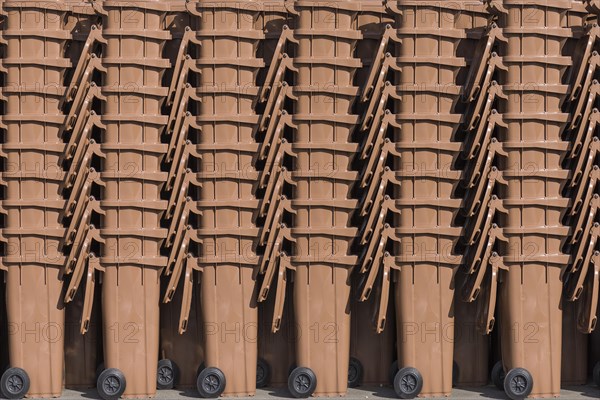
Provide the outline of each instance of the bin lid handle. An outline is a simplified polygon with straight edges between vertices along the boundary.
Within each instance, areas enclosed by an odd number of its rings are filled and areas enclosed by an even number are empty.
[[[473,101],[480,92],[481,87],[485,84],[483,79],[485,70],[489,68],[490,60],[492,57],[492,49],[494,44],[498,41],[507,42],[507,40],[502,33],[501,28],[497,25],[495,21],[491,21],[486,28],[484,33],[478,42],[468,74],[465,83],[465,100],[469,102]]]
[[[587,283],[584,287],[583,296],[577,303],[577,326],[580,332],[587,334],[592,332],[595,329],[597,320],[597,314],[600,280],[600,252],[595,251],[592,260],[593,268],[590,268],[586,277]],[[578,273],[582,274],[583,270]]]
[[[495,321],[495,316],[494,318],[497,293],[497,287],[500,269],[507,269],[503,263],[502,258],[494,253],[490,259],[490,268],[488,274],[487,292],[486,301],[478,304],[478,311],[479,331],[484,334],[490,334],[493,329]]]
[[[586,26],[584,35],[579,40],[575,49],[574,56],[574,60],[580,61],[574,65],[578,65],[578,68],[573,68],[569,74],[568,80],[571,87],[569,101],[572,102],[585,92],[581,90],[585,84],[586,79],[583,75],[589,75],[589,71],[586,67],[593,65],[593,57],[598,55],[594,53],[594,45],[599,33],[599,29],[597,23],[591,23]]]
[[[86,264],[87,264],[86,277],[86,281],[82,317],[80,328],[80,333],[84,334],[88,332],[89,328],[95,293],[95,272],[99,263],[99,259],[92,254],[87,257]]]
[[[359,132],[363,132],[369,129],[373,129],[372,124],[376,122],[381,116],[384,110],[387,110],[386,106],[389,96],[398,101],[402,101],[402,97],[397,92],[397,88],[388,81],[384,81],[382,90],[378,85],[377,90],[373,95],[368,103],[366,110],[361,115]],[[395,118],[391,118],[389,122],[392,126],[400,129],[401,125],[396,122]]]
[[[194,272],[197,268],[198,261],[188,253],[185,262],[185,268],[182,303],[180,312],[179,327],[179,334],[186,332],[188,324],[194,285]]]
[[[260,102],[264,102],[267,98],[266,96],[268,91],[272,88],[275,82],[278,82],[277,78],[282,76],[286,68],[293,66],[289,58],[285,52],[287,41],[298,44],[299,42],[294,36],[294,31],[286,25],[282,25],[282,30],[275,48],[267,74],[266,74],[264,83],[259,92],[259,96]],[[298,71],[294,67],[293,71]]]
[[[402,41],[391,24],[386,24],[385,28],[380,41],[376,54],[373,59],[366,82],[363,86],[360,96],[360,101],[364,103],[371,98],[374,94],[378,85],[378,81],[383,81],[387,73],[387,68],[383,65],[385,64],[384,60],[392,58],[390,54],[386,52],[390,40],[397,43],[401,43]]]
[[[287,283],[287,270],[291,268],[291,262],[288,256],[283,252],[279,257],[279,263],[276,293],[272,324],[271,329],[274,334],[280,329],[281,323],[285,302]]]

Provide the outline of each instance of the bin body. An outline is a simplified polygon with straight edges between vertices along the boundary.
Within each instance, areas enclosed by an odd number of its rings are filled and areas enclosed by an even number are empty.
[[[485,11],[467,2],[459,2],[440,6],[429,4],[398,4],[402,15],[397,17],[396,26],[402,43],[396,46],[398,65],[403,71],[397,75],[397,94],[403,98],[397,105],[397,122],[401,128],[394,130],[394,140],[400,153],[400,160],[395,164],[396,174],[400,184],[395,193],[396,204],[401,214],[395,221],[397,235],[402,241],[396,250],[396,262],[397,266],[395,296],[398,367],[415,367],[424,378],[420,396],[447,396],[451,393],[452,381],[455,313],[454,306],[455,274],[463,256],[454,250],[463,229],[454,222],[462,200],[454,195],[461,177],[455,163],[461,147],[455,136],[461,121],[460,91],[467,71],[466,59],[470,57],[467,49],[473,48],[474,43],[466,39],[465,31],[487,26]]]
[[[106,97],[102,114],[102,121],[106,127],[100,149],[106,154],[102,168],[101,178],[105,184],[100,205],[104,212],[101,234],[105,241],[100,262],[104,269],[102,289],[102,311],[104,362],[105,368],[117,368],[126,376],[125,398],[149,397],[155,395],[159,344],[159,324],[160,276],[167,260],[159,251],[167,231],[159,225],[167,203],[159,197],[167,174],[161,171],[161,163],[167,148],[160,140],[167,120],[160,112],[166,93],[161,81],[164,70],[170,67],[169,61],[162,58],[163,45],[171,37],[164,27],[165,15],[158,2],[115,2],[104,4],[103,36],[107,42],[103,56],[103,64],[107,71],[103,93]]]
[[[566,147],[560,136],[566,121],[566,115],[561,113],[561,104],[566,94],[560,87],[566,63],[570,63],[570,57],[562,57],[563,46],[567,38],[544,33],[546,28],[565,27],[568,5],[552,6],[529,4],[506,4],[507,14],[500,22],[508,41],[504,50],[504,62],[508,69],[504,80],[510,84],[504,91],[508,98],[504,103],[503,117],[509,128],[499,130],[499,138],[508,154],[504,168],[504,176],[508,183],[502,197],[509,212],[502,226],[509,241],[503,250],[504,262],[508,270],[502,273],[499,296],[502,360],[505,372],[517,367],[526,369],[533,377],[532,397],[558,397],[560,390],[560,377],[562,318],[561,295],[562,291],[561,270],[568,262],[568,258],[561,250],[568,231],[562,224],[562,213],[568,203],[561,195],[561,185],[567,176],[561,165],[562,153]]]
[[[197,8],[202,15],[197,34],[200,41],[198,62],[199,74],[199,94],[202,100],[199,104],[197,122],[202,132],[197,150],[203,156],[198,177],[202,184],[198,206],[202,214],[197,232],[202,241],[199,264],[202,268],[201,304],[205,334],[205,366],[219,368],[224,374],[227,382],[223,395],[243,396],[255,394],[256,386],[257,345],[258,337],[258,314],[256,300],[256,284],[254,270],[259,260],[256,251],[258,232],[254,216],[258,203],[255,193],[256,185],[255,154],[258,148],[255,135],[258,118],[254,109],[254,101],[257,94],[256,79],[263,62],[257,58],[258,43],[265,35],[258,27],[259,8],[246,3],[216,4],[210,1],[200,1]]]
[[[357,147],[351,140],[357,119],[352,110],[356,92],[353,82],[354,73],[361,63],[353,56],[359,33],[356,26],[357,13],[342,2],[332,4],[298,2],[295,7],[299,13],[295,35],[299,42],[294,62],[298,72],[294,90],[297,97],[294,119],[297,129],[292,151],[297,154],[293,175],[296,186],[292,206],[296,212],[292,234],[296,240],[294,260],[295,267],[293,295],[294,314],[299,336],[296,349],[296,366],[310,368],[318,378],[314,395],[328,396],[343,395],[347,388],[350,340],[350,275],[357,260],[351,253],[350,245],[358,231],[349,224],[354,205],[350,192],[357,175],[350,166]]]
[[[64,230],[60,221],[60,214],[65,205],[59,189],[64,173],[58,162],[64,149],[60,132],[66,118],[59,105],[64,93],[64,75],[71,63],[63,56],[69,33],[64,30],[65,10],[58,2],[41,3],[27,2],[3,2],[5,17],[3,35],[7,42],[3,65],[7,69],[3,91],[7,99],[3,121],[7,125],[3,150],[8,155],[3,176],[7,183],[3,205],[7,212],[3,234],[8,241],[3,262],[6,267],[6,303],[8,330],[9,367],[23,368],[29,376],[31,383],[28,395],[32,397],[56,397],[61,395],[63,382],[65,316],[61,293],[63,285],[61,271],[65,260],[60,251]],[[47,36],[37,36],[42,30]]]

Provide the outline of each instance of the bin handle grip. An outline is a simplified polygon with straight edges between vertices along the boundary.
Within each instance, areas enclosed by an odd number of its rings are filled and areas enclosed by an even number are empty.
[[[363,160],[367,158],[368,155],[373,153],[378,144],[382,142],[389,124],[397,128],[401,126],[395,122],[395,115],[390,110],[386,109],[382,111],[378,111],[376,117],[373,121],[367,135],[359,149],[359,158]]]
[[[183,260],[183,257],[187,256],[189,250],[188,245],[189,247],[190,236],[189,232],[193,228],[189,225],[185,227],[185,232],[179,246],[173,246],[171,250],[165,271],[166,275],[171,275],[168,284],[167,289],[163,298],[163,303],[169,303],[177,290],[178,283],[181,276]]]
[[[102,28],[96,25],[92,25],[83,47],[70,84],[66,92],[67,101],[72,101],[74,92],[78,90],[78,86],[88,77],[95,68],[90,68],[90,64],[96,60],[101,61],[96,54],[92,53],[94,44],[98,43],[107,44],[107,40],[102,36]],[[99,67],[105,72],[107,71],[102,67],[101,63],[96,63],[95,67]]]
[[[274,125],[277,121],[278,117],[283,113],[283,105],[286,97],[295,100],[299,99],[293,94],[293,91],[287,82],[283,81],[279,86],[278,84],[276,90],[272,91],[265,106],[264,110],[260,117],[258,127],[259,132],[267,131],[266,138],[273,134],[268,130],[272,130]],[[259,153],[261,158],[263,158],[269,143],[266,139],[262,145]]]
[[[395,267],[394,262],[394,257],[389,256],[389,254],[384,254],[383,265],[383,269],[381,287],[379,303],[378,307],[377,320],[376,331],[378,334],[383,332],[385,328],[388,307],[389,301],[390,283],[391,277],[391,269]]]
[[[501,257],[493,254],[490,260],[490,273],[488,287],[488,295],[485,303],[480,303],[478,312],[479,328],[480,332],[486,334],[490,334],[493,329],[495,321],[495,310],[497,294],[497,287],[499,276],[499,269],[506,270],[508,269],[503,263]]]
[[[271,118],[268,125],[264,140],[260,148],[259,147],[258,158],[261,160],[267,159],[265,164],[268,168],[269,157],[273,157],[273,153],[275,153],[273,143],[278,143],[278,139],[282,138],[283,130],[285,126],[296,128],[298,127],[294,124],[293,124],[291,115],[285,110],[281,110],[278,118]]]
[[[593,268],[588,273],[589,276],[587,277],[588,283],[584,289],[584,298],[578,301],[577,320],[577,326],[580,332],[585,333],[590,333],[595,329],[597,320],[597,312],[600,281],[600,252],[595,251],[592,260]]]
[[[402,101],[402,97],[397,94],[396,87],[386,80],[383,84],[383,89],[378,89],[377,96],[373,96],[368,103],[367,107],[361,116],[359,132],[363,132],[369,129],[373,129],[372,126],[373,122],[380,119],[381,115],[386,108],[386,106],[389,96],[398,101]],[[394,119],[390,120],[393,126],[400,128],[400,125],[396,123]]]
[[[589,200],[588,196],[590,193],[586,194],[586,200],[584,203],[585,207],[582,207],[581,211],[578,215],[578,218],[573,231],[573,234],[570,240],[571,245],[575,244],[580,238],[583,229],[584,223],[587,219],[586,226],[588,226],[594,220],[597,212],[600,207],[600,195],[594,193]],[[592,192],[595,188],[590,187]],[[584,210],[588,210],[587,214]]]
[[[593,63],[592,57],[596,56],[593,48],[599,33],[598,26],[596,23],[592,23],[587,26],[586,27],[584,35],[580,38],[575,50],[574,59],[579,62],[573,65],[578,65],[578,69],[573,69],[570,73],[568,79],[571,89],[569,100],[571,103],[583,93],[582,88],[584,85],[585,80],[584,76],[586,68],[585,67]]]
[[[191,307],[194,279],[194,271],[199,271],[198,263],[196,259],[189,254],[186,255],[186,267],[184,280],[182,304],[180,313],[179,326],[179,334],[185,333],[187,329]]]
[[[472,160],[480,153],[482,148],[487,148],[496,125],[507,128],[509,126],[502,120],[502,114],[499,114],[496,109],[492,109],[490,114],[485,123],[481,123],[473,136],[473,138],[466,141],[466,145],[463,151],[463,159],[468,160]]]
[[[63,210],[62,219],[70,217],[73,219],[78,219],[75,216],[82,211],[82,205],[80,200],[85,197],[89,196],[93,184],[97,184],[103,186],[106,184],[100,180],[94,168],[87,168],[86,172],[82,170],[74,185],[68,200],[67,200],[65,209]],[[98,213],[104,215],[103,211],[99,210]]]
[[[274,264],[277,258],[277,255],[280,251],[281,243],[282,245],[284,239],[291,242],[295,242],[295,239],[291,235],[290,229],[283,223],[279,223],[276,229],[271,230],[276,231],[273,235],[274,239],[267,241],[263,256],[259,268],[259,273],[263,274],[272,278]],[[259,298],[266,299],[267,293],[263,295],[259,293]],[[271,282],[270,279],[266,279],[267,283],[267,289]]]
[[[79,229],[83,226],[89,223],[93,211],[101,215],[105,215],[105,211],[99,207],[99,203],[93,196],[89,196],[83,201],[78,201],[78,210],[74,213],[65,235],[65,243],[69,245],[76,242],[76,239],[82,236],[83,229]],[[74,241],[70,240],[73,235],[74,237]]]
[[[579,259],[575,261],[570,272],[569,281],[565,288],[567,301],[575,301],[579,299],[582,290],[589,266],[592,262],[598,237],[600,233],[600,226],[598,223],[594,223],[590,240],[588,246],[587,246],[582,242],[579,247],[586,247],[581,263],[578,263]],[[577,275],[577,279],[573,279],[573,273],[579,272]]]
[[[186,140],[184,144],[181,145],[181,151],[178,151],[177,158],[173,159],[170,166],[166,182],[166,186],[167,190],[177,191],[181,188],[182,184],[183,175],[187,173],[189,169],[187,167],[190,155],[194,146],[193,142]]]
[[[269,68],[265,77],[264,83],[259,92],[259,96],[260,102],[265,102],[267,91],[272,88],[278,76],[282,76],[286,67],[294,67],[290,62],[288,66],[283,60],[286,59],[290,60],[284,51],[285,45],[288,41],[298,44],[299,42],[294,36],[294,32],[286,25],[282,25],[282,31],[277,42]],[[283,66],[283,70],[280,72],[281,66]],[[294,68],[294,72],[298,70]]]
[[[597,165],[593,165],[590,172],[589,166],[585,166],[585,172],[588,172],[586,181],[581,182],[577,188],[575,200],[572,205],[569,214],[572,216],[582,212],[584,204],[589,203],[589,198],[596,189],[596,185],[600,177],[600,167]],[[593,158],[589,158],[590,163],[593,162]]]
[[[371,209],[374,202],[374,198],[381,197],[386,190],[388,183],[391,183],[399,187],[401,183],[395,176],[395,172],[387,166],[383,168],[383,172],[379,175],[374,175],[370,182],[366,192],[360,201],[360,215],[365,216],[369,211]],[[378,180],[374,178],[378,176]]]
[[[285,302],[287,283],[287,270],[291,268],[291,263],[288,256],[285,253],[279,256],[279,263],[277,285],[271,330],[275,334],[280,328]]]
[[[291,203],[284,195],[280,195],[277,202],[271,202],[264,224],[259,240],[261,245],[265,245],[265,243],[272,239],[273,232],[272,231],[272,227],[280,221],[284,211],[295,214],[297,212],[291,207]]]
[[[465,89],[466,101],[470,102],[474,100],[476,96],[481,94],[480,89],[485,85],[485,81],[483,78],[485,70],[489,68],[490,60],[492,56],[492,49],[496,41],[507,42],[507,38],[502,33],[502,31],[495,22],[491,22],[486,28],[485,32],[480,39],[477,45],[473,58],[465,83]]]
[[[87,227],[87,231],[85,237],[77,248],[73,248],[65,264],[65,274],[72,274],[72,278],[70,282],[64,298],[64,302],[67,303],[71,302],[74,298],[82,278],[87,258],[89,257],[91,245],[93,240],[99,241],[103,242],[94,226],[91,225]],[[75,264],[71,267],[71,266],[75,260]]]
[[[92,253],[87,258],[87,263],[86,280],[85,291],[81,323],[80,326],[80,332],[82,335],[88,332],[90,323],[94,300],[95,292],[95,275],[96,267],[99,261]]]
[[[385,248],[389,239],[399,243],[402,241],[395,235],[394,228],[389,225],[390,224],[384,223],[381,229],[377,230],[377,234],[372,236],[371,240],[369,241],[369,245],[366,249],[362,257],[361,269],[360,272],[365,273],[369,268],[369,263],[371,263],[371,268],[376,264],[378,269],[379,263],[385,252]],[[370,281],[371,287],[376,275],[374,275]],[[366,285],[364,289],[367,289]]]
[[[471,161],[465,172],[465,180],[463,183],[463,187],[472,188],[477,185],[482,185],[483,177],[487,177],[493,168],[492,164],[495,159],[496,155],[507,157],[508,153],[503,150],[502,143],[495,138],[491,138],[485,151],[480,151],[477,157]],[[505,182],[501,173],[499,174],[495,174],[496,180],[503,184]],[[477,188],[476,191],[481,193],[481,188]]]
[[[178,85],[182,77],[187,76],[188,71],[186,70],[190,67],[195,67],[195,64],[189,62],[190,58],[186,53],[188,47],[190,42],[199,46],[201,46],[201,42],[196,37],[196,32],[192,30],[188,25],[184,29],[184,33],[178,50],[175,64],[173,74],[169,88],[166,104],[168,106],[174,105],[174,96]]]
[[[360,95],[360,101],[364,103],[375,93],[377,85],[377,81],[384,79],[386,75],[387,71],[384,60],[392,58],[390,54],[386,52],[389,41],[391,40],[397,43],[401,43],[402,41],[397,34],[396,30],[390,24],[386,24],[385,28],[383,33],[375,56],[372,61],[368,76]]]
[[[503,178],[502,173],[496,166],[491,166],[487,175],[487,179],[480,179],[476,188],[475,189],[471,189],[465,197],[465,209],[464,214],[469,217],[472,217],[478,213],[479,213],[488,205],[492,195],[492,193],[497,183],[504,185],[508,185],[507,181]]]
[[[400,211],[395,205],[395,200],[388,195],[384,195],[377,197],[382,200],[377,201],[377,209],[372,209],[367,219],[361,228],[362,233],[360,243],[361,245],[365,245],[367,243],[370,236],[377,226],[377,225],[380,220],[383,221],[387,218],[388,211],[400,216]],[[375,216],[379,216],[376,221]]]
[[[481,121],[487,121],[493,109],[494,103],[497,97],[508,100],[508,96],[504,94],[502,87],[494,79],[482,88],[483,92],[476,100],[477,101],[471,103],[465,117],[466,121],[465,125],[467,131],[471,131],[476,128],[478,123]]]
[[[385,165],[389,155],[397,158],[401,158],[401,153],[396,150],[396,143],[392,142],[389,138],[385,138],[382,145],[377,147],[377,153],[372,153],[370,156],[361,178],[360,187],[364,188],[375,174],[381,173],[385,167]],[[375,151],[376,147],[372,150]]]
[[[574,173],[569,183],[569,187],[573,188],[578,185],[581,185],[581,177],[587,177],[593,169],[595,158],[597,154],[600,149],[600,139],[595,135],[588,147],[589,151],[586,155],[582,154],[580,155],[574,170],[573,169]]]
[[[503,205],[503,201],[495,195],[493,193],[487,201],[483,201],[478,211],[474,216],[470,218],[466,225],[465,231],[468,235],[465,241],[468,245],[474,244],[478,233],[482,233],[481,230],[484,213],[483,210],[487,210],[487,215],[485,221],[483,224],[484,227],[493,220],[496,211],[500,212],[506,215],[508,214],[508,210]]]
[[[587,121],[592,113],[595,109],[594,105],[596,101],[597,96],[600,91],[600,85],[598,81],[594,79],[587,91],[587,96],[581,96],[575,105],[574,110],[570,112],[570,124],[569,129],[574,130],[583,121]],[[570,157],[574,157],[576,152],[579,148],[574,145],[571,151]],[[581,130],[578,130],[578,135],[580,134]]]

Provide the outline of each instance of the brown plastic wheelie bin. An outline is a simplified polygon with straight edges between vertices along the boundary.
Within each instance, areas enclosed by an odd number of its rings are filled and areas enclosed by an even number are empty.
[[[517,399],[529,396],[540,397],[557,397],[560,393],[562,314],[562,284],[561,273],[568,265],[569,257],[562,251],[570,230],[563,223],[563,213],[569,202],[562,195],[562,187],[569,173],[561,166],[561,159],[569,145],[560,138],[569,116],[561,111],[561,104],[568,94],[568,87],[562,80],[567,66],[571,63],[571,57],[562,55],[563,45],[571,33],[566,17],[572,2],[524,2],[508,0],[502,3],[507,13],[498,21],[508,42],[503,50],[503,59],[508,71],[504,77],[506,100],[500,103],[507,128],[499,129],[499,139],[508,155],[506,162],[501,168],[508,184],[502,194],[508,213],[502,222],[504,234],[508,239],[501,250],[506,270],[501,272],[499,295],[502,363],[506,374],[503,387],[510,398]]]
[[[254,216],[258,201],[255,196],[255,184],[258,176],[255,167],[255,154],[258,149],[254,131],[259,119],[254,109],[258,89],[256,85],[257,73],[264,64],[256,55],[259,42],[264,38],[264,32],[256,26],[263,5],[259,2],[240,3],[233,1],[219,2],[200,1],[188,3],[187,9],[193,17],[190,33],[199,44],[194,62],[200,76],[195,91],[199,99],[193,122],[201,133],[196,144],[191,145],[194,156],[202,159],[198,170],[192,172],[201,189],[198,199],[193,201],[198,214],[202,215],[191,229],[190,238],[200,244],[198,258],[188,257],[188,264],[197,263],[193,268],[202,272],[199,294],[203,326],[204,366],[197,378],[197,389],[202,397],[216,397],[222,394],[239,396],[254,395],[256,386],[258,318],[256,299],[255,269],[259,266],[255,243],[259,233]]]
[[[3,37],[6,47],[2,71],[6,73],[3,90],[7,102],[2,127],[6,130],[2,151],[6,160],[2,183],[6,186],[3,207],[7,220],[3,231],[3,239],[6,243],[6,252],[2,259],[2,267],[5,271],[8,333],[9,368],[3,373],[0,383],[3,397],[20,398],[26,395],[33,397],[56,397],[61,395],[63,382],[65,316],[61,293],[65,259],[60,250],[65,231],[60,221],[60,214],[66,203],[60,192],[60,184],[65,175],[58,162],[65,148],[61,137],[66,118],[62,108],[64,93],[64,76],[71,63],[64,56],[66,43],[71,34],[64,27],[66,8],[61,2],[6,1],[2,3],[4,16]]]
[[[171,35],[165,28],[165,16],[170,4],[153,1],[128,2],[122,1],[93,2],[96,12],[102,15],[102,34],[106,43],[102,60],[106,73],[106,80],[101,92],[105,97],[102,112],[102,122],[105,126],[100,147],[105,156],[100,177],[104,186],[100,206],[103,216],[100,232],[103,242],[101,255],[97,266],[102,272],[101,296],[103,333],[104,369],[98,376],[97,391],[104,398],[134,398],[154,396],[157,386],[157,378],[159,325],[160,277],[168,259],[161,254],[161,247],[168,230],[161,227],[161,219],[168,202],[160,197],[167,174],[160,169],[168,146],[160,142],[168,118],[160,114],[169,88],[162,87],[162,75],[170,66],[169,60],[163,58],[163,47]]]
[[[352,254],[351,246],[359,230],[351,225],[351,218],[357,203],[351,191],[358,174],[352,170],[352,162],[359,145],[353,142],[353,134],[359,120],[352,107],[359,92],[352,80],[361,63],[354,55],[355,44],[363,36],[357,28],[357,18],[361,2],[344,1],[329,3],[301,0],[293,4],[298,17],[294,35],[298,43],[293,65],[298,69],[294,90],[296,101],[293,118],[296,129],[291,147],[295,159],[292,176],[295,186],[291,205],[295,214],[291,234],[295,241],[291,264],[294,270],[293,294],[294,318],[299,334],[296,344],[296,367],[289,376],[288,388],[294,397],[343,395],[347,391],[350,342],[350,308],[351,274],[359,258]]]
[[[394,139],[400,160],[394,163],[399,184],[394,194],[399,215],[395,220],[395,231],[401,242],[395,249],[395,294],[398,364],[400,369],[394,379],[394,389],[400,397],[408,398],[416,396],[449,396],[452,385],[455,316],[454,303],[457,270],[463,260],[462,254],[455,249],[463,229],[454,222],[463,203],[455,193],[461,180],[461,172],[456,162],[461,146],[456,135],[464,113],[459,107],[462,87],[468,71],[466,60],[472,56],[464,49],[473,48],[472,40],[480,37],[467,35],[469,31],[481,33],[488,24],[486,9],[468,2],[445,3],[416,1],[398,3],[396,26],[401,43],[396,45],[397,65],[403,70],[398,76],[398,94],[403,100],[397,103],[397,123],[400,127],[394,130]]]

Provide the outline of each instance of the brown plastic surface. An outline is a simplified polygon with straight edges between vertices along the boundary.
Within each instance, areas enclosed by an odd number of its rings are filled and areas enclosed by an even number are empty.
[[[8,323],[12,328],[8,334],[9,366],[25,369],[31,381],[28,395],[34,397],[60,397],[63,385],[65,312],[62,300],[62,268],[64,260],[60,250],[64,229],[59,218],[65,202],[59,189],[64,175],[58,163],[64,148],[61,137],[65,116],[61,108],[64,95],[64,77],[71,60],[64,58],[66,45],[71,33],[65,29],[66,8],[57,2],[5,2],[1,5],[6,14],[2,34],[7,43],[3,64],[6,74],[4,92],[7,103],[3,120],[6,130],[3,152],[7,158],[3,175],[6,185],[5,200],[3,206],[7,213],[3,236],[8,243],[8,249],[2,261],[6,271],[6,302]],[[30,35],[43,30],[48,35],[42,36]]]
[[[171,63],[162,58],[162,50],[170,35],[165,29],[165,12],[153,2],[106,2],[96,5],[97,11],[103,15],[103,35],[106,42],[103,64],[106,69],[106,85],[102,91],[107,100],[103,103],[102,122],[106,126],[100,147],[105,155],[101,177],[105,184],[100,205],[104,213],[101,235],[105,241],[100,264],[104,271],[102,275],[102,309],[105,368],[118,368],[126,377],[126,388],[123,397],[130,398],[146,397],[155,395],[159,344],[159,324],[160,277],[167,260],[160,252],[161,243],[166,237],[166,229],[161,228],[160,221],[167,203],[159,196],[166,174],[161,169],[161,162],[166,152],[166,145],[161,144],[161,136],[166,124],[166,117],[161,116],[161,107],[166,98],[167,88],[162,86],[161,77]]]
[[[350,169],[357,146],[352,143],[352,134],[359,117],[351,112],[358,89],[353,84],[353,76],[362,63],[354,55],[354,47],[362,35],[357,29],[357,12],[353,7],[358,4],[351,2],[339,2],[332,4],[302,0],[295,2],[295,9],[298,13],[295,37],[299,42],[294,63],[298,70],[295,93],[298,98],[294,112],[294,122],[297,126],[292,147],[296,157],[292,176],[296,186],[292,206],[296,212],[292,234],[295,240],[293,303],[296,324],[301,333],[296,348],[296,363],[298,367],[310,368],[317,377],[315,396],[333,396],[345,394],[347,388],[350,342],[350,274],[358,259],[351,255],[350,244],[358,231],[349,224],[353,205],[349,206],[350,190],[358,174]]]
[[[198,207],[202,215],[197,232],[201,245],[201,254],[198,262],[203,274],[200,290],[202,317],[206,330],[204,338],[205,366],[219,368],[227,378],[224,395],[237,396],[254,395],[256,386],[258,323],[258,309],[256,303],[257,286],[255,272],[259,259],[256,254],[257,238],[259,231],[254,218],[257,205],[255,155],[259,147],[254,127],[259,121],[254,108],[258,97],[257,76],[264,63],[257,55],[259,43],[265,36],[260,7],[246,7],[243,3],[229,2],[218,4],[208,1],[200,1],[187,7],[197,19],[196,36],[199,43],[197,65],[199,69],[199,103],[197,123],[201,133],[197,150],[202,160],[198,179],[202,186]]]
[[[467,71],[465,58],[471,56],[479,38],[487,24],[487,9],[460,2],[441,6],[437,3],[421,2],[399,2],[398,7],[402,14],[397,16],[397,29],[403,44],[397,46],[397,61],[403,72],[397,75],[402,101],[397,103],[397,121],[401,128],[394,131],[394,139],[400,146],[400,161],[396,163],[400,185],[395,193],[400,214],[397,220],[397,234],[402,241],[396,259],[398,269],[395,296],[397,324],[398,367],[415,367],[423,377],[423,387],[419,396],[447,396],[451,393],[452,382],[455,315],[454,302],[455,273],[463,257],[454,251],[462,230],[453,223],[460,206],[460,200],[452,198],[459,182],[460,173],[455,166],[457,151],[455,144],[458,124],[461,120],[461,112],[457,105]],[[473,362],[486,351],[486,346],[464,346]],[[483,379],[470,375],[465,367],[463,379],[477,381]],[[468,37],[467,30],[475,36]]]
[[[508,97],[504,105],[504,120],[509,127],[500,130],[499,135],[508,154],[504,176],[508,183],[503,193],[508,214],[503,221],[504,233],[509,239],[502,252],[507,270],[503,272],[499,295],[502,360],[505,372],[517,367],[526,369],[533,377],[532,397],[553,397],[559,395],[560,377],[562,316],[561,299],[562,288],[561,271],[567,261],[562,252],[566,232],[561,223],[561,182],[564,176],[560,161],[561,156],[566,148],[561,140],[561,133],[566,123],[566,115],[561,112],[561,102],[566,96],[566,90],[559,90],[565,69],[571,58],[562,56],[562,49],[569,36],[557,32],[567,26],[567,15],[571,2],[548,4],[534,3],[526,5],[506,0],[503,5],[507,11],[500,22],[508,41],[504,49],[504,63],[509,69],[504,77],[506,85],[504,92]]]

